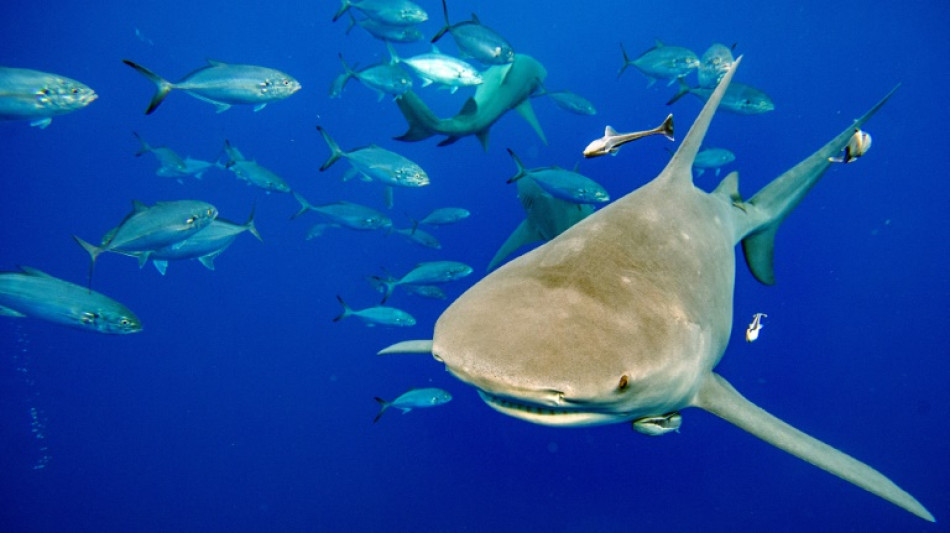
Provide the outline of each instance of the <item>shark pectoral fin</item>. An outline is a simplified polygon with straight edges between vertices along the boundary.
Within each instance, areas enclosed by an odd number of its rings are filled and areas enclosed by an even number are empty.
[[[546,137],[536,117],[532,107],[530,101],[526,99],[522,103],[515,107],[515,109],[531,126],[544,143],[546,146],[547,142]]]
[[[762,283],[770,286],[775,284],[774,265],[774,242],[778,227],[777,223],[745,237],[742,241],[742,248],[748,267],[755,278]]]
[[[713,372],[705,381],[692,404],[725,420],[771,444],[878,496],[928,521],[935,521],[934,516],[915,499],[873,468],[822,442],[796,429],[763,410],[742,396],[723,378]]]
[[[526,219],[519,224],[519,225],[506,240],[499,249],[487,267],[487,271],[492,271],[498,266],[510,255],[519,248],[525,245],[544,240],[543,236],[539,233],[531,223]]]
[[[416,353],[431,354],[433,342],[430,338],[426,340],[413,340],[400,342],[389,346],[377,352],[377,355],[385,355],[399,353]]]
[[[12,317],[19,318],[26,317],[26,315],[20,312],[10,308],[2,306],[0,306],[0,316]]]

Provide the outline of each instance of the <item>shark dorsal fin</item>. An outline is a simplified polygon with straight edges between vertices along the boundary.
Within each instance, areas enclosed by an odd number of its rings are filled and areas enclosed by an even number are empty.
[[[692,185],[692,172],[691,168],[716,110],[742,58],[740,55],[735,61],[729,70],[724,76],[715,90],[708,99],[701,112],[691,127],[684,140],[666,167],[657,179],[676,182],[681,181],[687,184]]]

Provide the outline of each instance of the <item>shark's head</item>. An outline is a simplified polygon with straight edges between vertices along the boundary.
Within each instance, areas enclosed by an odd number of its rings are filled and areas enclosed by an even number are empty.
[[[609,270],[612,266],[568,261],[549,271],[536,267],[546,261],[524,261],[536,252],[532,252],[503,266],[461,296],[440,317],[435,328],[431,353],[456,377],[477,388],[482,399],[493,408],[509,416],[544,425],[569,426],[608,424],[672,412],[687,405],[706,369],[713,363],[701,361],[705,346],[711,344],[707,335],[657,290],[631,291],[637,280],[616,277],[584,276],[583,269]],[[581,243],[568,243],[580,258],[590,253]],[[555,247],[553,254],[569,254],[573,251]],[[597,278],[600,286],[584,285]]]

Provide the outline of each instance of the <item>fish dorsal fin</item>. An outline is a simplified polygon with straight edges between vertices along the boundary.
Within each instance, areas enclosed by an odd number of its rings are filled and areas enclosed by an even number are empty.
[[[133,213],[140,213],[148,210],[149,208],[147,205],[140,201],[136,200],[132,200]]]
[[[54,277],[44,272],[32,267],[20,265],[19,268],[22,272],[31,276],[48,278],[52,278]]]
[[[658,38],[655,38],[655,48],[660,48],[666,45]]]
[[[478,110],[478,104],[473,97],[470,97],[465,103],[462,108],[458,114],[459,116],[474,115]]]
[[[473,12],[472,14],[471,21],[476,24],[481,25],[480,19],[478,18],[477,14]]]
[[[215,60],[208,58],[207,61],[210,66],[215,67],[223,67],[228,65],[227,63],[220,61]]]
[[[431,46],[431,53],[441,55],[441,53],[439,49],[436,44],[433,43]]]
[[[605,129],[604,133],[605,137],[610,137],[617,136],[618,132],[610,126],[608,124]]]
[[[716,110],[743,56],[739,56],[709,98],[681,144],[672,158],[658,178],[667,181],[681,182],[692,185],[692,166]]]

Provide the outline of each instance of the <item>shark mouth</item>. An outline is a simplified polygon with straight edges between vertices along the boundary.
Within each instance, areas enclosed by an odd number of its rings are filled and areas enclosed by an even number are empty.
[[[509,397],[501,397],[477,388],[479,396],[486,404],[500,413],[537,424],[552,426],[579,426],[598,425],[614,423],[627,418],[615,414],[591,411],[574,408],[562,408],[543,406],[533,403],[520,402]]]

